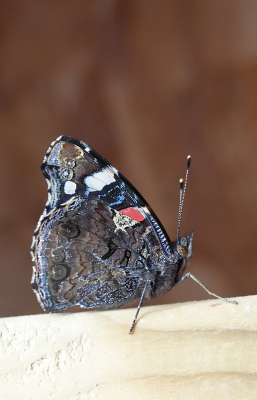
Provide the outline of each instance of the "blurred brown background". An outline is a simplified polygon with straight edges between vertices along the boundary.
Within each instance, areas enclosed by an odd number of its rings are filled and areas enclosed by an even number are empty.
[[[182,235],[195,230],[195,248],[190,270],[212,290],[223,297],[257,294],[256,241],[257,221],[256,214],[257,192],[257,2],[252,0],[211,1],[131,0],[60,1],[2,0],[0,4],[0,137],[1,183],[0,214],[1,277],[0,282],[0,317],[42,312],[30,285],[32,261],[29,253],[33,231],[46,202],[48,188],[39,168],[51,142],[62,134],[81,139],[94,148],[120,170],[138,189],[151,205],[167,230],[171,238],[175,240],[179,192],[178,180],[185,175],[186,155],[191,154],[192,162],[182,222]],[[207,294],[194,282],[186,281],[163,297],[154,300],[154,304],[209,298]]]

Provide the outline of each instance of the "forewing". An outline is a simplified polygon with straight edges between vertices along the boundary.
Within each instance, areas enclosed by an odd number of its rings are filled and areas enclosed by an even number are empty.
[[[32,258],[36,262],[32,282],[33,287],[43,308],[50,311],[57,311],[76,304],[86,307],[100,306],[104,308],[116,307],[129,302],[140,295],[146,280],[151,276],[161,263],[166,261],[171,257],[170,241],[159,221],[138,191],[118,171],[96,152],[84,143],[72,138],[61,136],[48,149],[41,168],[48,184],[48,199],[44,212],[40,218],[33,238],[32,251]]]
[[[129,181],[115,168],[97,152],[84,143],[70,137],[60,136],[49,148],[41,168],[44,175],[48,183],[48,188],[49,196],[42,219],[54,210],[74,197],[79,197],[101,201],[106,205],[133,219],[138,222],[145,220],[165,252],[167,257],[171,256],[170,247],[170,240],[164,228],[143,197]]]

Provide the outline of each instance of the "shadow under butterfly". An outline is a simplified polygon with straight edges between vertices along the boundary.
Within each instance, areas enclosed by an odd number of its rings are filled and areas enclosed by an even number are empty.
[[[236,301],[221,298],[208,290],[197,278],[190,273],[183,275],[187,262],[191,258],[193,249],[193,231],[185,237],[179,237],[181,218],[191,157],[187,157],[187,169],[185,181],[180,180],[180,200],[177,233],[177,241],[171,242],[161,223],[143,197],[123,175],[94,150],[81,141],[65,136],[61,136],[52,143],[45,156],[41,168],[48,185],[48,199],[43,213],[35,230],[31,249],[32,259],[35,264],[33,268],[32,287],[43,310],[51,312],[58,312],[77,305],[83,308],[91,308],[98,307],[104,309],[117,308],[138,298],[140,299],[136,314],[129,332],[133,330],[143,299],[162,295],[172,288],[190,277],[203,287],[209,294],[225,301],[237,304]]]

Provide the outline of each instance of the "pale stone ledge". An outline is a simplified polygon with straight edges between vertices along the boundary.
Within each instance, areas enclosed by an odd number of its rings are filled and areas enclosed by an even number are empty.
[[[134,309],[89,312],[70,314],[37,315],[20,317],[5,318],[0,320],[0,399],[41,400],[73,400],[90,399],[110,400],[172,399],[179,400],[256,399],[257,393],[257,295],[237,299],[239,304],[235,305],[213,300],[142,308],[133,334],[129,336],[128,332],[135,313]]]

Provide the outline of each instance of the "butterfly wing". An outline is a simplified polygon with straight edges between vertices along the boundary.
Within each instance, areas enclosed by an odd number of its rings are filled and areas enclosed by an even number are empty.
[[[62,136],[52,143],[46,154],[41,169],[48,183],[48,189],[49,197],[42,218],[50,213],[75,196],[89,199],[96,199],[134,220],[140,222],[147,219],[148,226],[152,228],[154,234],[169,257],[170,255],[170,240],[162,225],[145,200],[133,185],[114,167],[97,152],[81,141],[68,137]]]
[[[61,136],[51,144],[41,167],[48,184],[48,200],[35,232],[32,247],[32,256],[35,263],[32,285],[43,308],[49,311],[58,311],[77,304],[86,308],[94,307],[111,308],[128,303],[140,296],[147,279],[155,280],[157,271],[161,271],[173,256],[169,239],[161,225],[142,196],[122,175],[101,156],[83,142],[67,137]]]

